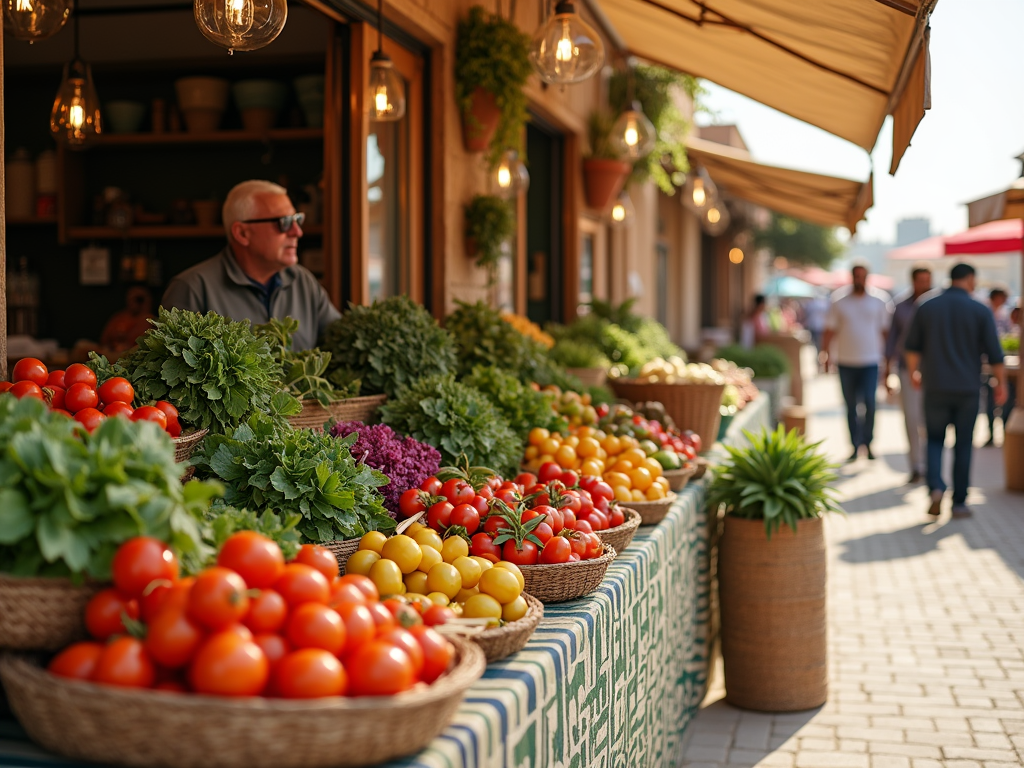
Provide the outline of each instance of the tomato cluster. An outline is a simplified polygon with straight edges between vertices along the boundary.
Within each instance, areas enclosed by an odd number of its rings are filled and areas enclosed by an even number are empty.
[[[122,415],[134,421],[151,421],[156,423],[172,437],[179,437],[182,430],[179,422],[177,409],[169,402],[159,401],[154,404],[132,408],[135,392],[130,382],[123,377],[113,377],[98,386],[96,374],[85,365],[76,363],[63,370],[49,371],[39,359],[25,357],[15,365],[12,374],[13,383],[0,382],[0,393],[9,392],[17,397],[34,397],[46,401],[51,410],[75,419],[91,433],[106,417]]]
[[[155,539],[140,536],[121,545],[112,562],[114,586],[95,595],[86,608],[86,627],[96,641],[73,644],[55,657],[48,667],[55,675],[112,685],[224,696],[267,696],[294,699],[347,696],[392,695],[433,681],[447,670],[455,654],[451,644],[421,619],[418,612],[400,599],[382,601],[372,580],[352,573],[341,577],[333,552],[318,546],[304,545],[295,560],[287,564],[278,545],[256,532],[243,531],[230,536],[219,552],[216,564],[193,577],[179,578],[177,561],[167,546]]]

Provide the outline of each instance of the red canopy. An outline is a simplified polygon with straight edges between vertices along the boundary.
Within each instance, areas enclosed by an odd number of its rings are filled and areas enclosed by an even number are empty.
[[[931,260],[953,255],[964,254],[982,255],[1021,252],[1024,245],[1024,222],[1020,219],[1006,219],[993,221],[973,227],[963,232],[947,236],[937,236],[891,250],[886,254],[890,259],[913,260]]]
[[[813,285],[834,288],[852,283],[852,276],[849,270],[827,272],[819,267],[814,266],[805,268],[792,268],[786,271],[790,275],[798,278]],[[893,278],[881,274],[869,273],[866,281],[869,286],[886,290],[891,290],[894,284]]]

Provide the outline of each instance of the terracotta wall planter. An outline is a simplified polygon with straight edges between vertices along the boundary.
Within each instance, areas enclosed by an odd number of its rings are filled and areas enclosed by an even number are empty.
[[[822,705],[827,700],[826,555],[822,519],[800,520],[797,535],[785,524],[767,541],[763,520],[747,520],[727,515],[718,558],[722,649],[728,703],[747,709],[775,712],[806,710]]]
[[[500,121],[501,114],[493,94],[480,88],[476,88],[472,95],[472,104],[469,110],[462,114],[462,121],[464,144],[467,150],[471,152],[478,152],[486,150],[497,128]]]
[[[619,160],[599,159],[584,159],[583,167],[586,199],[588,207],[602,211],[607,210],[618,196],[632,169],[630,164]]]

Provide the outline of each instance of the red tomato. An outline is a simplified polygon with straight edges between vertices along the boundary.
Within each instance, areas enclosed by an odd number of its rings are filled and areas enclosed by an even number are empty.
[[[161,429],[166,429],[167,425],[167,417],[163,412],[153,406],[144,406],[135,409],[130,418],[133,421],[150,421],[159,425]]]
[[[564,537],[556,536],[548,541],[541,552],[539,560],[543,564],[555,564],[568,562],[572,552],[572,548],[569,540]]]
[[[55,385],[48,385],[42,388],[44,399],[52,410],[65,410],[65,390]]]
[[[372,613],[366,605],[354,603],[340,604],[336,609],[345,626],[345,644],[342,654],[346,657],[363,644],[375,639],[377,627]]]
[[[288,613],[288,607],[283,597],[277,592],[271,589],[261,589],[258,595],[250,599],[250,609],[242,621],[254,634],[277,632],[284,626]]]
[[[420,489],[431,495],[439,495],[442,485],[441,481],[435,477],[431,476],[424,480],[420,485]]]
[[[348,676],[340,661],[329,653],[320,649],[308,648],[291,652],[278,663],[274,671],[274,689],[278,696],[290,699],[302,699],[319,698],[344,695],[348,687]]]
[[[50,371],[46,380],[46,386],[58,386],[66,390],[67,386],[64,379],[65,374],[65,370],[54,370]]]
[[[410,517],[426,509],[424,501],[425,492],[417,488],[410,488],[403,493],[399,499],[399,511],[402,516],[406,518]]]
[[[515,483],[516,483],[525,487],[529,487],[537,483],[537,477],[534,473],[524,472],[516,476]]]
[[[470,503],[476,494],[471,485],[464,480],[457,478],[452,478],[443,483],[440,494],[446,498],[455,506]]]
[[[67,389],[78,383],[83,383],[95,389],[97,382],[96,374],[89,368],[82,364],[76,363],[71,365],[66,369],[64,378]]]
[[[290,563],[285,565],[281,575],[275,583],[274,589],[281,594],[292,609],[304,603],[311,602],[325,604],[329,603],[331,594],[330,583],[320,572],[308,565],[301,563]]]
[[[576,513],[569,509],[559,510],[559,513],[562,518],[563,529],[566,528],[573,529],[577,519]]]
[[[80,642],[67,647],[51,660],[47,668],[52,674],[67,678],[81,680],[90,680],[94,673],[97,662],[103,650],[103,645],[96,642]]]
[[[572,556],[575,560],[579,560],[586,554],[587,542],[583,534],[571,538],[570,542],[572,549]]]
[[[596,533],[584,537],[586,544],[586,553],[583,557],[586,559],[591,559],[599,557],[603,554],[603,550],[604,546],[602,541]]]
[[[285,567],[284,558],[279,546],[272,540],[254,531],[240,531],[227,538],[217,556],[217,565],[234,571],[241,576],[249,588],[262,589],[272,586],[280,577]]]
[[[379,592],[373,581],[366,576],[354,574],[347,574],[338,578],[338,583],[343,584],[351,584],[360,589],[368,601],[375,602],[379,600]]]
[[[134,389],[129,381],[122,377],[112,377],[99,386],[98,391],[99,396],[105,404],[110,404],[116,402],[122,402],[129,405],[133,402],[135,394]]]
[[[261,648],[266,656],[272,670],[281,659],[293,650],[287,640],[280,635],[275,633],[255,634],[252,641]]]
[[[339,565],[336,557],[333,552],[325,547],[309,544],[303,544],[294,562],[306,564],[318,570],[329,582],[339,575]]]
[[[6,392],[10,390],[12,386],[13,386],[11,382],[4,381],[0,381],[0,393]]]
[[[554,462],[545,462],[540,468],[538,475],[538,479],[540,483],[546,483],[556,479],[560,476],[563,470],[562,470],[561,466]]]
[[[427,516],[428,525],[435,530],[442,531],[450,525],[451,514],[454,507],[449,501],[440,501],[430,507]]]
[[[392,644],[381,640],[375,640],[361,646],[348,659],[349,685],[349,696],[385,696],[397,694],[412,687],[416,681],[412,660],[406,652]]]
[[[86,606],[85,617],[85,624],[88,631],[95,639],[103,641],[115,635],[128,633],[122,621],[122,613],[133,619],[138,617],[138,604],[136,600],[123,597],[114,589],[104,589],[92,597]]]
[[[166,429],[167,433],[173,438],[177,438],[181,435],[182,431],[181,425],[177,418],[168,418]]]
[[[492,495],[486,496],[479,492],[474,498],[471,504],[477,511],[481,517],[486,516],[489,511],[488,500],[494,496]],[[491,494],[490,490],[485,488],[488,494]]]
[[[494,497],[494,491],[489,485],[485,485],[475,492],[477,495],[474,500],[474,507],[476,504],[476,498],[482,498],[486,501]]]
[[[533,533],[544,545],[555,535],[550,525],[546,522],[542,522],[533,531]]]
[[[189,618],[184,609],[172,607],[159,613],[148,625],[144,643],[146,650],[154,661],[166,668],[178,668],[189,664],[206,636],[204,631]]]
[[[481,532],[474,535],[471,539],[470,554],[476,556],[483,557],[489,560],[493,558],[492,562],[498,562],[501,558],[501,548],[493,543],[493,538],[487,533]]]
[[[400,648],[408,654],[413,666],[414,675],[419,678],[423,670],[424,662],[424,655],[421,647],[414,636],[409,630],[402,628],[395,628],[386,633],[377,635],[379,639]]]
[[[578,492],[574,490],[566,490],[563,495],[563,501],[559,508],[564,509],[569,509],[574,513],[580,512],[581,506],[581,499]]]
[[[487,518],[483,527],[483,532],[487,534],[495,535],[502,529],[508,527],[509,523],[505,520],[503,516],[498,513]]]
[[[169,402],[161,400],[154,403],[154,407],[155,407],[163,412],[169,423],[172,419],[177,420],[179,417],[179,413],[177,408]]]
[[[338,581],[332,583],[330,603],[331,607],[337,609],[338,606],[348,603],[352,603],[365,605],[367,602],[367,597],[359,587],[354,584],[348,583],[340,583],[340,576]]]
[[[139,602],[140,616],[144,622],[149,622],[161,611],[172,606],[183,609],[187,606],[189,593],[194,582],[194,577],[186,577],[172,583],[167,581],[155,581],[150,583]]]
[[[199,648],[189,668],[189,679],[192,689],[198,693],[228,696],[253,696],[263,692],[269,678],[269,662],[261,647],[230,627],[209,637]]]
[[[455,613],[449,608],[445,606],[433,605],[424,612],[423,617],[424,626],[435,626],[444,624],[455,618]]]
[[[74,413],[87,408],[91,408],[95,409],[99,403],[99,398],[95,389],[88,385],[83,383],[77,383],[70,386],[66,392],[65,397],[66,409]]]
[[[66,417],[70,419],[74,416],[69,412],[63,409],[53,409],[53,412],[61,415]]]
[[[568,488],[572,488],[578,485],[579,481],[579,477],[578,473],[572,470],[565,470],[559,475],[558,479]]]
[[[117,686],[147,688],[154,684],[156,676],[156,668],[140,640],[132,637],[118,637],[104,647],[97,661],[92,680],[94,682]]]
[[[144,592],[151,582],[159,580],[170,582],[177,580],[179,573],[178,562],[174,554],[167,544],[153,537],[140,536],[131,539],[122,544],[115,554],[111,564],[113,583],[120,593],[129,598],[141,598]]]
[[[480,521],[480,513],[475,507],[468,503],[462,503],[453,508],[450,516],[450,520],[452,525],[465,527],[470,537],[476,532],[479,527]]]
[[[375,623],[376,629],[376,634],[384,633],[397,626],[395,619],[391,612],[381,603],[372,603],[367,606]]]
[[[91,433],[96,430],[99,426],[106,418],[101,412],[94,408],[84,408],[75,413],[73,418],[78,422],[83,425],[87,432]]]
[[[20,381],[11,385],[8,391],[16,397],[20,399],[26,397],[34,397],[41,400],[45,399],[42,389],[35,383],[31,381]]]
[[[187,612],[190,618],[206,628],[217,631],[241,621],[247,615],[250,605],[246,583],[236,572],[219,566],[204,569],[196,578],[189,595]]]
[[[603,481],[601,481],[594,484],[594,485],[590,492],[594,498],[595,505],[598,497],[601,497],[607,500],[614,498],[614,492],[610,485]]]
[[[503,488],[496,491],[493,497],[500,500],[509,506],[514,508],[522,499],[522,495],[518,489],[514,487],[512,488]]]
[[[588,517],[588,519],[581,519],[576,522],[575,529],[578,533],[582,533],[589,534],[594,532],[594,529],[591,524]]]
[[[294,648],[320,648],[334,655],[340,654],[345,646],[345,625],[339,614],[331,608],[317,603],[306,603],[296,608],[288,618],[285,635]]]
[[[532,542],[528,541],[524,541],[521,550],[516,549],[516,541],[510,540],[505,542],[503,549],[503,560],[510,562],[517,565],[535,565],[538,561],[538,547]]]
[[[424,658],[424,666],[419,676],[422,681],[429,684],[445,672],[454,656],[454,648],[451,643],[436,631],[426,626],[417,626],[410,629],[409,631],[419,644]]]
[[[616,506],[610,510],[608,524],[610,528],[617,527],[624,524],[625,518],[624,514],[621,508]]]
[[[103,414],[108,417],[114,417],[119,416],[130,417],[134,411],[131,405],[118,401],[116,401],[105,406],[103,410]]]
[[[594,531],[605,530],[608,528],[608,517],[602,512],[596,510],[591,513],[588,519],[592,528]]]
[[[23,358],[16,363],[12,372],[12,381],[15,383],[26,381],[32,382],[41,387],[47,383],[49,373],[47,367],[39,360],[35,358]]]

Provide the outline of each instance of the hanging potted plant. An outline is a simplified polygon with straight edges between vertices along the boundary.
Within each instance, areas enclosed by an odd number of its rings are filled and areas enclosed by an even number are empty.
[[[501,246],[515,233],[516,219],[511,203],[496,196],[476,195],[465,209],[465,237],[467,254],[471,257],[475,257],[477,265],[488,270],[492,276],[501,255]]]
[[[741,448],[727,447],[729,458],[717,468],[707,497],[711,511],[725,507],[724,531],[719,545],[718,570],[721,618],[721,639],[727,702],[742,708],[776,712],[805,710],[822,705],[827,698],[826,597],[826,554],[821,516],[830,511],[841,512],[829,488],[836,478],[834,467],[818,449],[821,443],[807,444],[795,430],[786,433],[781,425],[776,431],[763,430],[758,436],[745,432],[750,444]]]
[[[529,56],[530,37],[499,15],[489,13],[480,6],[472,6],[467,17],[458,24],[455,68],[456,96],[462,117],[464,143],[467,150],[474,152],[487,151],[487,161],[493,167],[506,149],[522,151],[522,132],[527,119],[527,101],[523,88],[532,71]]]
[[[588,122],[588,133],[590,150],[583,162],[586,201],[589,207],[601,211],[607,210],[618,196],[632,169],[632,164],[622,160],[612,140],[612,130],[616,118],[606,112],[596,111],[590,115]]]

